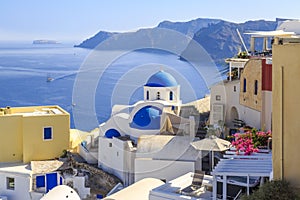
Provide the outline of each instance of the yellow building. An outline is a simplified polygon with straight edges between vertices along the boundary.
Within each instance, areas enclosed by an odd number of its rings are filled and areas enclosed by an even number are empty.
[[[255,57],[248,60],[242,73],[240,79],[240,95],[239,100],[240,104],[256,111],[260,112],[260,126],[256,127],[265,130],[271,130],[272,101],[272,58],[264,56],[258,56],[260,57]],[[251,120],[251,115],[246,117]]]
[[[273,126],[272,132],[273,136],[273,159],[274,179],[285,179],[292,183],[294,187],[296,187],[300,192],[300,172],[299,168],[300,164],[300,156],[299,152],[300,142],[300,123],[299,119],[300,109],[300,89],[298,88],[300,85],[300,38],[275,38],[275,41],[273,45],[273,112],[273,118],[272,122]]]
[[[8,107],[4,108],[0,108],[0,162],[15,162],[22,161],[25,163],[35,160],[41,160],[52,159],[60,156],[63,150],[69,148],[69,134],[70,118],[69,113],[58,106],[37,106],[33,107],[18,107],[12,108]]]

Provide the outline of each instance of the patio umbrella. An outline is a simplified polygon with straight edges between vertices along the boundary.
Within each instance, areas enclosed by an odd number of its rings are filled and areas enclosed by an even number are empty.
[[[212,169],[214,165],[214,151],[224,151],[229,149],[231,144],[229,141],[222,139],[219,138],[214,135],[207,138],[193,142],[191,144],[195,149],[205,151],[211,151],[212,153]]]

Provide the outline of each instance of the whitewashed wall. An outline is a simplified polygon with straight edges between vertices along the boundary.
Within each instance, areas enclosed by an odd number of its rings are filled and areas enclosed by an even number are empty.
[[[228,128],[233,126],[231,116],[231,111],[234,106],[237,110],[239,119],[245,121],[247,125],[249,125],[257,128],[261,128],[261,112],[255,110],[242,105],[241,106],[239,100],[240,88],[240,84],[239,80],[235,80],[237,81],[228,82],[223,85],[221,83],[212,87],[211,90],[211,106],[212,108],[214,104],[219,105],[223,105],[224,107],[224,117],[225,124]],[[214,116],[213,109],[211,109],[211,110],[210,119],[210,123],[214,125],[213,114]],[[215,96],[220,95],[221,99],[217,100]]]
[[[106,171],[115,175],[122,180],[123,184],[126,186],[133,183],[134,162],[135,154],[132,150],[133,150],[133,147],[130,141],[123,141],[116,138],[109,139],[109,138],[100,137],[99,140],[99,154],[98,167],[101,168]]]
[[[22,174],[6,173],[1,173],[0,176],[0,194],[3,196],[7,196],[9,200],[31,200],[31,198],[29,194],[31,183],[31,179],[29,175]],[[15,186],[14,190],[11,190],[7,189],[6,180],[7,177],[14,178],[15,180]]]
[[[169,181],[178,177],[182,175],[195,170],[195,162],[183,161],[161,160],[156,160],[140,158],[135,160],[135,182],[140,180],[144,178],[155,178],[167,181]]]
[[[147,91],[149,91],[149,101],[152,101],[157,100],[157,92],[161,93],[160,94],[160,99],[163,100],[167,101],[171,103],[179,103],[180,101],[180,86],[172,87],[150,87],[144,86],[144,100],[147,100]],[[169,96],[170,98],[170,91],[174,92],[173,93],[173,100],[170,101]]]

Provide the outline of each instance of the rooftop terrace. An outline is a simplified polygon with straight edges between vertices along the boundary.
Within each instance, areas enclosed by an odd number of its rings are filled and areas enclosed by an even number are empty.
[[[69,113],[67,112],[60,107],[58,106],[31,106],[29,107],[12,107],[0,108],[0,116],[6,116],[11,115],[9,116],[16,115],[20,115],[24,117],[33,116],[53,115],[65,115]]]

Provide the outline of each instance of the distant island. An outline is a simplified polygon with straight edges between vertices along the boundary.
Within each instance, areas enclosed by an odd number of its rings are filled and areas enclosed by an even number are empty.
[[[58,41],[54,40],[35,40],[34,39],[33,44],[60,44]]]

